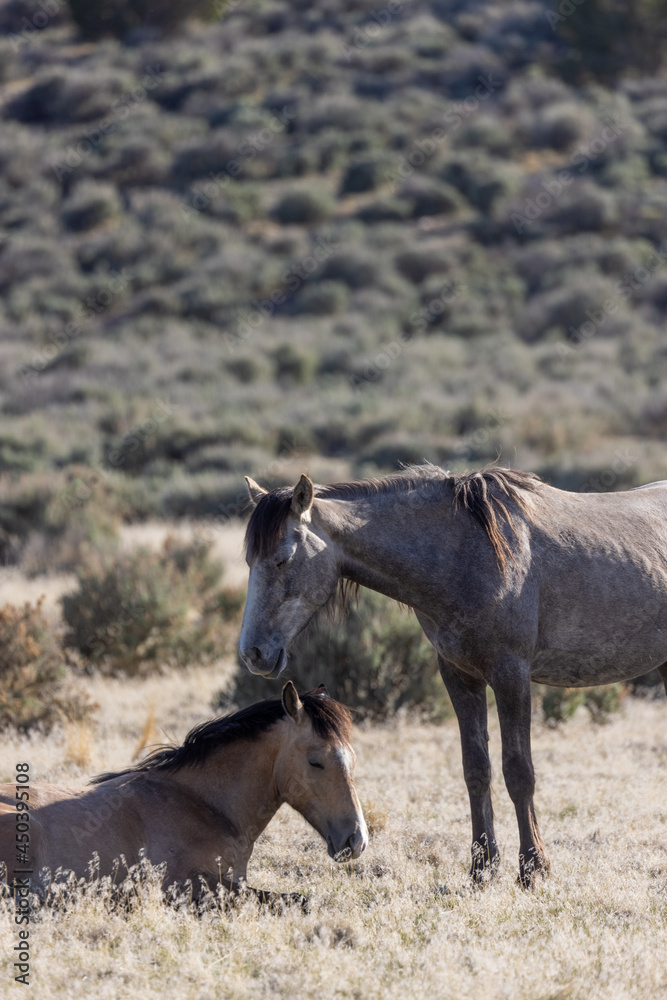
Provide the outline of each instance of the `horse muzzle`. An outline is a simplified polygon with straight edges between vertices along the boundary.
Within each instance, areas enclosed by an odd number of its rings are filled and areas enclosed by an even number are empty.
[[[358,827],[340,846],[336,847],[331,836],[327,837],[327,844],[329,856],[335,861],[339,863],[351,860],[357,859],[365,849],[367,845],[367,836],[364,830]]]
[[[262,676],[269,679],[278,677],[286,665],[287,657],[285,649],[281,648],[276,655],[264,654],[262,650],[257,646],[240,649],[240,654],[250,672],[254,674]]]

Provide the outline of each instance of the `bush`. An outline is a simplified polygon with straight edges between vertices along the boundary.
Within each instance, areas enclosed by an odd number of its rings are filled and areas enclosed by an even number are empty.
[[[152,0],[69,0],[69,6],[74,19],[85,38],[93,40],[110,35],[122,39],[132,32],[142,29],[150,29],[166,33],[171,32],[185,19],[195,16],[212,19],[220,9],[219,0],[162,0],[158,5]]]
[[[63,223],[68,229],[77,232],[89,230],[112,218],[120,213],[121,209],[120,202],[115,189],[112,185],[101,185],[90,183],[82,183],[75,190],[71,197],[65,202],[62,215]]]
[[[303,189],[288,192],[279,200],[273,210],[273,214],[277,221],[284,225],[295,224],[307,225],[319,223],[328,218],[332,211],[333,203],[327,192],[320,189]]]
[[[661,64],[667,32],[667,2],[663,0],[587,0],[569,16],[559,15],[557,1],[553,5],[555,9],[550,15],[554,28],[572,48],[563,63],[564,72],[568,77],[578,80],[595,77],[605,80],[614,80],[618,73],[633,67],[648,75],[656,71]]]
[[[380,275],[380,269],[377,255],[368,250],[355,250],[337,253],[326,262],[321,273],[321,278],[344,282],[351,289],[355,290],[368,287],[377,283]]]
[[[538,689],[545,721],[550,725],[555,726],[573,716],[577,709],[583,705],[589,711],[592,721],[598,724],[605,724],[609,719],[609,715],[620,710],[623,699],[627,692],[626,685],[619,683],[588,688],[551,688],[539,684]]]
[[[409,217],[411,209],[409,202],[395,197],[383,197],[360,207],[356,214],[356,218],[367,225],[371,225],[389,222],[403,222]]]
[[[518,174],[515,168],[500,164],[479,151],[474,151],[467,153],[461,153],[451,159],[442,169],[442,179],[462,194],[476,208],[482,213],[490,212],[495,202],[501,197],[507,197],[516,189],[518,182]]]
[[[350,161],[347,167],[341,183],[340,191],[341,195],[366,192],[376,189],[382,182],[384,172],[391,163],[387,156],[359,157]]]
[[[222,566],[210,558],[210,546],[198,543],[178,544],[168,539],[160,553],[143,550],[117,556],[78,572],[78,590],[61,598],[63,616],[67,626],[65,645],[83,656],[88,665],[109,674],[130,676],[153,671],[164,665],[209,660],[219,655],[222,638],[219,628],[225,618],[221,596],[215,591],[222,574]]]
[[[92,704],[69,681],[62,651],[44,615],[40,601],[35,605],[26,602],[21,608],[9,604],[0,609],[0,728],[14,727],[26,731],[38,725],[44,730],[48,730],[59,721],[77,721],[85,717],[92,709]]]
[[[8,102],[7,115],[25,124],[61,125],[99,120],[109,115],[113,100],[120,100],[134,84],[133,76],[122,72],[104,70],[93,72],[67,68],[46,69],[36,75],[30,87],[20,92]],[[66,155],[66,149],[61,147],[56,158],[59,163]]]
[[[352,602],[343,621],[335,624],[315,623],[307,632],[289,665],[287,675],[293,678],[300,691],[309,690],[324,682],[333,698],[352,706],[361,716],[381,720],[393,715],[400,707],[415,708],[436,722],[450,715],[452,710],[437,668],[436,657],[414,616],[389,599],[368,590],[360,590],[358,603]],[[250,673],[240,661],[230,689],[220,693],[218,705],[224,707],[233,704],[241,706],[267,696],[267,681]]]
[[[462,201],[456,190],[446,184],[431,178],[423,177],[415,177],[408,180],[402,185],[399,194],[399,198],[407,200],[411,207],[411,217],[416,218],[435,215],[450,214],[460,208]]]
[[[309,283],[303,287],[294,304],[294,310],[297,314],[330,315],[345,311],[349,300],[348,287],[342,282],[330,280],[324,280],[319,282]]]

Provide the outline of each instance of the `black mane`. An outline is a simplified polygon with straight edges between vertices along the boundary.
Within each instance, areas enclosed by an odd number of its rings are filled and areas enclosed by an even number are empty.
[[[184,767],[201,765],[213,751],[240,740],[254,741],[287,714],[281,699],[272,699],[256,703],[235,713],[199,724],[189,732],[181,746],[161,746],[152,751],[149,756],[138,764],[116,772],[106,772],[92,779],[91,784],[97,784],[127,774],[154,770],[175,771]],[[342,744],[350,743],[351,715],[345,707],[326,694],[310,692],[300,696],[305,710],[317,735],[324,739],[332,740]]]

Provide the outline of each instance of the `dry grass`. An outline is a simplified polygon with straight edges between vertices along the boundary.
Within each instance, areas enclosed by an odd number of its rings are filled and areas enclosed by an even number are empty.
[[[501,877],[483,891],[471,891],[466,883],[468,814],[456,724],[433,727],[404,722],[358,730],[358,786],[374,830],[369,849],[358,863],[340,868],[328,859],[322,841],[285,806],[258,843],[250,870],[252,884],[283,891],[304,891],[311,897],[311,913],[289,912],[279,917],[247,905],[231,916],[214,913],[200,919],[164,908],[154,889],[146,889],[141,906],[128,917],[108,914],[95,900],[80,901],[69,914],[42,913],[33,926],[32,995],[36,998],[160,998],[179,1000],[287,996],[294,998],[478,998],[657,998],[665,995],[667,976],[664,955],[667,942],[667,745],[664,704],[633,701],[607,727],[592,726],[583,710],[561,730],[535,726],[535,758],[539,776],[539,811],[555,872],[551,879],[527,894],[515,886],[517,836],[513,813],[500,777],[495,784],[498,830],[504,857]],[[7,738],[0,743],[0,781],[11,779],[14,761],[30,759],[34,778],[82,784],[88,774],[128,762],[147,728],[150,705],[154,705],[157,731],[178,738],[201,716],[230,667],[222,664],[140,681],[92,680],[89,693],[101,706],[95,727],[84,735],[58,731],[47,738]],[[10,955],[15,931],[10,913],[0,916],[1,954]],[[1,996],[12,995],[10,959],[3,959]],[[499,734],[494,718],[490,745],[499,775]]]

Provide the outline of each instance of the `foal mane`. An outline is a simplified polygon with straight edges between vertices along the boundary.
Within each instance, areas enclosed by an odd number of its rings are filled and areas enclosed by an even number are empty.
[[[510,528],[515,531],[514,523],[503,497],[512,501],[525,514],[529,513],[522,491],[535,492],[542,484],[542,480],[532,473],[491,466],[476,472],[453,475],[427,462],[386,476],[314,487],[316,498],[331,499],[352,499],[384,493],[397,494],[413,490],[428,482],[452,486],[452,502],[455,509],[465,508],[483,528],[491,543],[500,569],[505,574],[508,557],[513,559],[512,551],[502,531],[496,508],[501,512]],[[291,507],[293,487],[280,487],[262,496],[254,509],[246,529],[245,540],[246,556],[250,562],[271,555],[283,534]]]
[[[181,746],[159,746],[138,764],[117,772],[106,772],[91,779],[91,784],[99,784],[111,779],[128,774],[157,770],[173,772],[187,766],[201,766],[213,751],[241,740],[254,741],[287,714],[281,699],[271,699],[256,703],[237,712],[199,724],[189,732]],[[310,692],[300,696],[305,711],[317,735],[324,739],[346,745],[350,743],[352,719],[348,709],[326,694]]]

